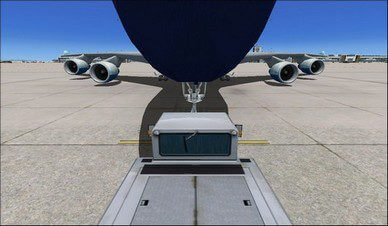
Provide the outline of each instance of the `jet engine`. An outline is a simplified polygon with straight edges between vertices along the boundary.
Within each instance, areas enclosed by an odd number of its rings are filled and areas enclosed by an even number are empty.
[[[90,65],[86,62],[84,60],[78,59],[70,59],[64,62],[64,69],[68,74],[75,75],[79,75],[84,73],[89,69]]]
[[[90,69],[90,73],[91,77],[95,82],[100,83],[106,83],[118,77],[119,71],[118,67],[112,63],[105,61],[100,61],[100,62],[92,64],[92,65]]]
[[[298,70],[296,66],[293,64],[286,62],[281,62],[277,63],[270,68],[269,73],[273,79],[281,83],[288,84],[294,82],[297,78],[298,74]]]
[[[317,75],[324,71],[325,66],[323,61],[322,60],[314,59],[309,59],[305,60],[298,65],[298,68],[303,72],[307,74]]]

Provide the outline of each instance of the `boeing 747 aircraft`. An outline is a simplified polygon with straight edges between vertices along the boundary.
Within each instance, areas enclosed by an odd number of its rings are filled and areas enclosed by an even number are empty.
[[[184,0],[172,1],[127,1],[113,0],[117,13],[128,36],[139,52],[127,53],[105,53],[72,55],[64,64],[65,71],[70,74],[82,74],[89,70],[92,79],[99,83],[106,83],[118,77],[120,64],[126,60],[148,63],[159,72],[162,76],[182,83],[182,88],[185,98],[194,105],[202,100],[201,89],[205,91],[207,83],[223,77],[240,63],[263,60],[267,63],[270,68],[269,73],[273,79],[281,83],[289,84],[295,81],[299,73],[298,68],[306,74],[320,74],[324,69],[324,63],[313,55],[303,54],[261,53],[248,53],[260,36],[266,24],[274,6],[275,0],[207,1]],[[291,57],[298,66],[285,60]]]

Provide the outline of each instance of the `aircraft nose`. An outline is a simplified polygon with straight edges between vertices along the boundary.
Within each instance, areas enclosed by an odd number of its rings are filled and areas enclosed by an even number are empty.
[[[129,1],[113,0],[114,5],[128,36],[147,61],[160,73],[178,82],[207,82],[212,81],[223,76],[237,66],[260,37],[274,6],[276,0],[254,1],[199,1],[195,0],[175,1],[152,1],[151,8],[148,1],[133,0]]]

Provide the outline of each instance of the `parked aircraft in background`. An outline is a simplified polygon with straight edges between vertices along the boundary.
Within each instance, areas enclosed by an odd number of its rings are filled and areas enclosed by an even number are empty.
[[[141,53],[137,52],[130,52],[128,53],[104,53],[86,54],[65,54],[60,57],[67,59],[64,64],[64,69],[68,74],[75,75],[79,75],[84,73],[89,70],[90,75],[93,80],[98,83],[107,83],[117,78],[119,72],[119,68],[122,62],[129,61],[148,63]],[[317,55],[298,53],[276,53],[254,52],[249,52],[240,63],[264,61],[270,67],[269,74],[275,80],[281,83],[288,84],[294,82],[299,74],[298,67],[304,74],[317,75],[323,72],[325,67],[324,63],[322,60],[315,58],[322,55]],[[292,58],[292,60],[298,64],[298,66],[287,61],[288,58]]]

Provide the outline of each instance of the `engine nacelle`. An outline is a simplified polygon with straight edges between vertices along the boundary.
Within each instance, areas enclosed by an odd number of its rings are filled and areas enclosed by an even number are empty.
[[[106,83],[114,79],[116,79],[119,73],[119,70],[117,66],[112,63],[106,61],[102,61],[97,63],[92,64],[91,68],[90,69],[90,73],[91,77],[95,82],[100,83]]]
[[[277,63],[270,68],[269,73],[273,79],[281,83],[288,84],[294,82],[297,78],[298,74],[298,70],[296,66],[293,64],[286,62],[281,62]]]
[[[322,60],[314,59],[309,59],[305,60],[297,66],[303,72],[307,74],[317,75],[323,72],[325,67],[324,63]]]
[[[78,59],[70,59],[64,62],[64,69],[68,74],[75,75],[79,75],[85,73],[90,67],[90,65],[86,62],[84,60]]]

